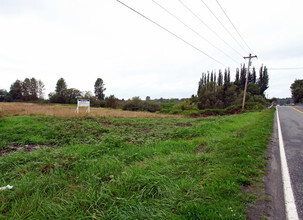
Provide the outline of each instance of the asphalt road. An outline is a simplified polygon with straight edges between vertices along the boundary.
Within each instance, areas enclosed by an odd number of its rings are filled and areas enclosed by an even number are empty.
[[[295,106],[291,107],[285,106],[280,106],[278,108],[281,127],[285,150],[289,171],[291,181],[298,214],[299,218],[303,220],[303,106]]]

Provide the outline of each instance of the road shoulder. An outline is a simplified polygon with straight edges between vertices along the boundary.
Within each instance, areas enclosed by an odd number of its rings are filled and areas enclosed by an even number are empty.
[[[264,219],[275,220],[286,219],[285,210],[284,199],[282,178],[281,169],[279,146],[278,138],[277,119],[276,113],[275,116],[273,128],[273,132],[270,144],[268,146],[268,150],[265,156],[267,160],[266,173],[263,178],[264,187],[258,187],[259,189],[257,191],[258,200],[256,204],[252,204],[248,210],[247,219],[253,219],[251,220],[266,218]]]

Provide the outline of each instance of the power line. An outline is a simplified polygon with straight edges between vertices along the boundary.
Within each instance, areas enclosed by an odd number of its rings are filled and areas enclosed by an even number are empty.
[[[216,0],[217,4],[218,4],[225,15],[229,21],[232,25],[234,29],[235,29],[237,33],[245,44],[250,51],[252,53],[253,53],[251,49],[248,45],[244,39],[235,26],[225,11],[221,5],[218,0]]]
[[[206,56],[218,63],[226,67],[226,65],[225,65],[216,59],[207,54],[192,44],[188,42],[182,38],[170,31],[164,27],[157,23],[151,19],[147,17],[133,8],[124,3],[119,0],[115,0],[124,6],[128,8],[139,15],[156,25],[162,29],[169,33],[177,38],[190,46]]]
[[[226,27],[219,19],[214,13],[208,6],[205,2],[206,1],[202,0],[201,1],[206,7],[210,12],[216,19],[226,31],[233,39],[240,47],[244,50],[244,49],[237,39],[233,36],[233,35]]]
[[[169,14],[185,26],[197,35],[202,39],[204,40],[212,46],[235,62],[238,63],[238,61],[237,61],[227,54],[222,50],[216,46],[200,34],[188,25],[185,23],[179,18],[173,14],[168,10],[161,5],[157,2],[154,0],[152,0],[153,2]]]
[[[241,53],[236,50],[221,37],[208,25],[196,14],[186,5],[180,0],[178,0],[190,13],[194,16],[203,24],[214,34],[222,41],[228,46],[242,57]]]

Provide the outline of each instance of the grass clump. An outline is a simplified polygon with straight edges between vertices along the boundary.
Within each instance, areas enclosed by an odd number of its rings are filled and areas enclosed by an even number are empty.
[[[30,152],[20,151],[0,156],[0,187],[9,184],[15,187],[10,190],[0,191],[0,218],[23,219],[65,219],[70,218],[113,219],[189,219],[193,218],[208,219],[244,219],[246,215],[246,206],[256,198],[244,189],[261,180],[265,167],[264,155],[272,130],[273,110],[266,110],[238,115],[202,118],[155,119],[143,118],[139,119],[90,117],[82,118],[68,118],[48,116],[24,116],[0,118],[0,141],[2,148],[17,146],[21,147],[27,144],[49,146]]]

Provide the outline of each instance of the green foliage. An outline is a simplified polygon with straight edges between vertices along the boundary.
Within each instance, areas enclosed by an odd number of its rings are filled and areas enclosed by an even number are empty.
[[[303,80],[295,80],[293,84],[292,82],[290,89],[291,89],[292,97],[293,98],[295,103],[303,103]]]
[[[104,91],[107,89],[104,87],[105,85],[102,79],[101,78],[97,78],[97,79],[94,85],[94,91],[95,95],[98,100],[104,100],[105,96]]]
[[[162,110],[160,104],[153,101],[144,101],[142,100],[138,97],[134,97],[130,100],[127,100],[123,105],[123,110],[134,111],[145,111],[154,112]]]
[[[28,79],[30,78],[25,78],[23,82],[19,80],[17,80],[11,85],[9,94],[7,96],[6,101],[36,101],[43,98],[44,85],[42,81],[34,78]]]
[[[12,99],[16,101],[18,101],[22,99],[22,82],[20,80],[16,80],[11,86],[10,88],[10,92],[9,92],[10,94]]]
[[[111,95],[106,99],[105,104],[106,107],[116,109],[118,106],[118,99],[113,95]]]
[[[71,104],[75,104],[77,103],[77,99],[81,97],[81,91],[77,89],[73,88],[69,88],[71,89],[65,89],[61,91],[60,90],[60,94],[55,94],[53,93],[49,94],[49,99],[51,103],[60,103]]]
[[[222,79],[223,75],[221,70],[219,70],[219,74],[218,81],[209,81],[209,72],[206,78],[206,73],[202,73],[202,77],[199,82],[198,93],[198,108],[201,109],[223,109],[231,105],[236,105],[242,103],[242,100],[244,92],[243,91],[245,86],[247,75],[247,70],[244,64],[239,71],[239,69],[236,70],[236,75],[235,82],[230,82],[230,70],[225,68],[224,75],[224,84]],[[248,77],[247,100],[253,102],[259,102],[262,104],[266,104],[267,102],[264,97],[264,92],[268,87],[268,83],[269,79],[267,71],[267,68],[262,66],[260,69],[260,76],[258,80],[256,78],[256,72],[254,67],[251,74],[249,71]],[[210,78],[216,79],[216,72],[213,77],[211,74]]]
[[[243,187],[251,186],[256,182],[261,182],[266,163],[264,157],[272,131],[274,110],[249,113],[243,115],[192,119],[134,119],[89,117],[85,118],[67,118],[32,116],[0,118],[0,149],[5,150],[20,148],[28,149],[35,146],[41,149],[29,152],[22,150],[0,157],[0,186],[9,184],[14,186],[12,190],[1,191],[0,198],[1,204],[0,219],[18,219],[22,218],[35,219],[198,219],[245,219],[247,207],[254,201],[255,196],[251,190],[243,190]]]
[[[63,91],[67,89],[67,85],[64,79],[65,78],[61,78],[57,81],[56,85],[55,94],[60,95],[61,95]]]
[[[260,67],[259,75],[258,84],[260,87],[260,94],[264,96],[264,93],[266,89],[267,91],[269,81],[268,70],[267,72],[267,67],[262,65],[261,69]]]
[[[261,89],[259,85],[253,83],[249,83],[247,87],[247,92],[248,92],[253,95],[260,95],[260,89]]]
[[[176,103],[173,107],[174,109],[178,109],[183,111],[186,110],[198,110],[197,105],[193,104],[190,103],[190,100],[188,100],[181,103],[177,104]]]
[[[0,89],[0,102],[6,101],[4,100],[7,99],[8,94],[9,94],[6,90],[2,89]]]

